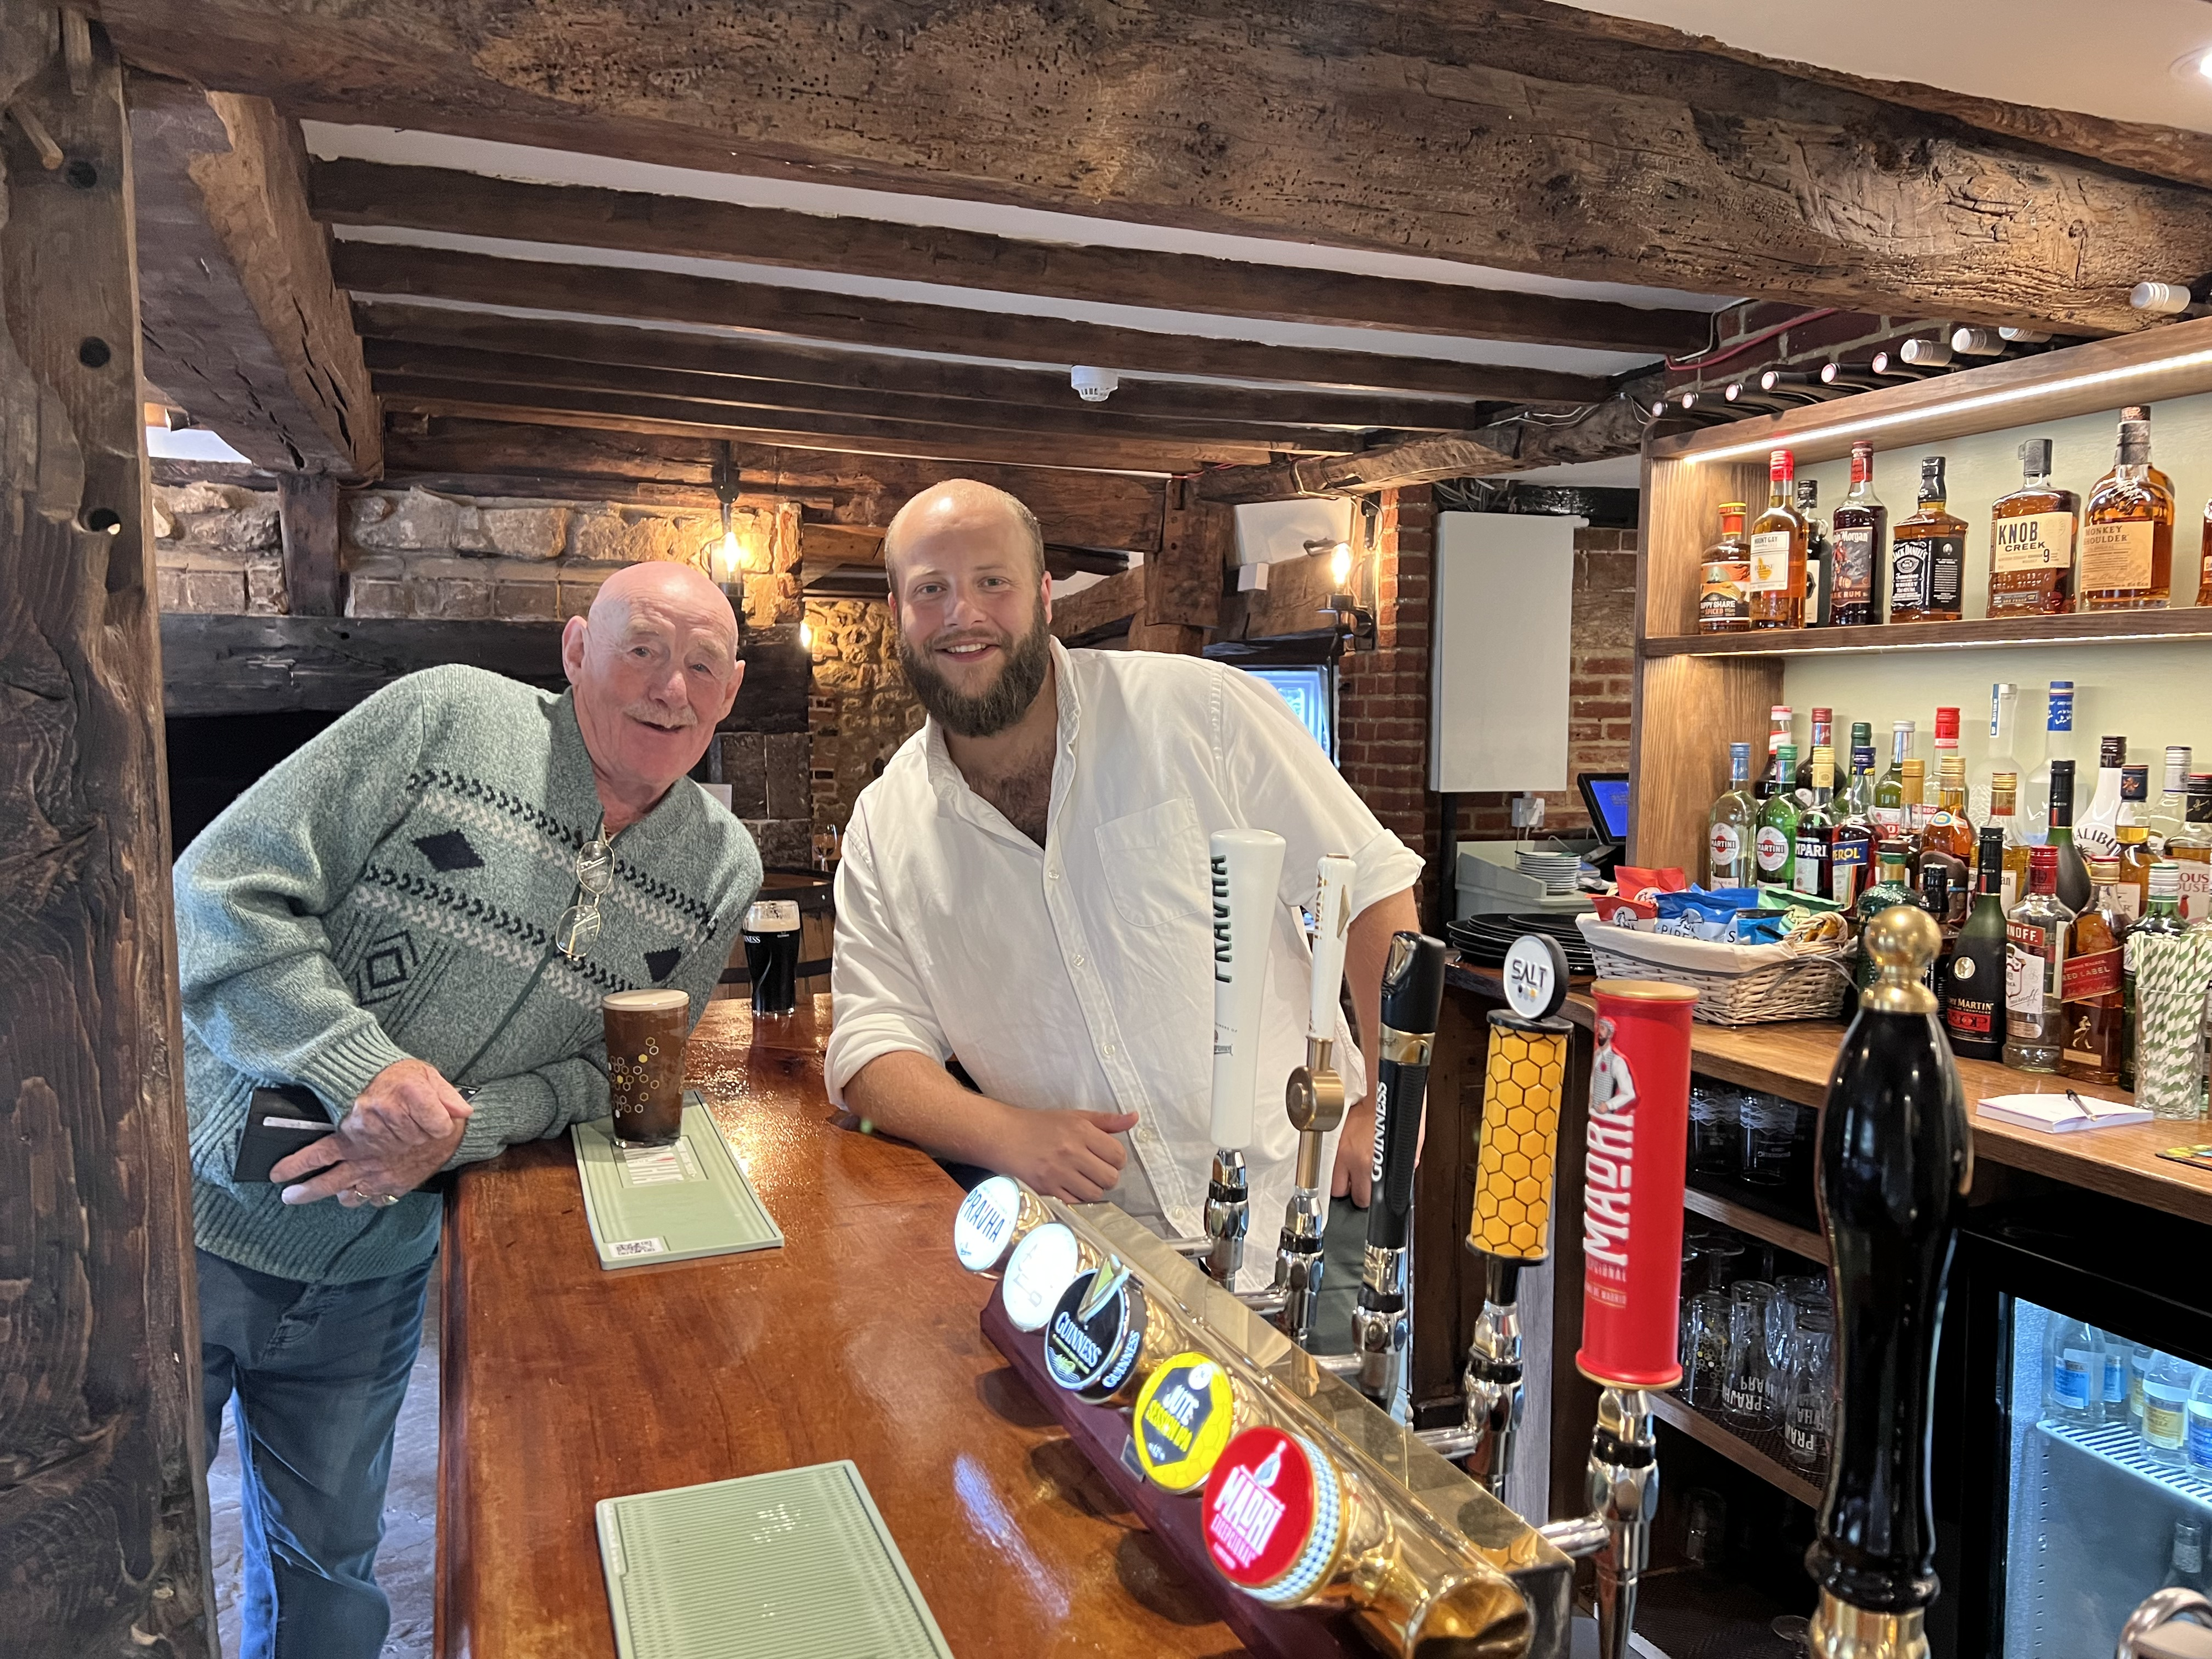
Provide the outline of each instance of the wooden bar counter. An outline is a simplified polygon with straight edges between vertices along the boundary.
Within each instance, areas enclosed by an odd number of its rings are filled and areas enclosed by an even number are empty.
[[[921,1152],[839,1127],[821,1080],[828,999],[790,1020],[755,1024],[744,1001],[715,1002],[693,1036],[690,1072],[787,1242],[781,1249],[607,1272],[597,1265],[568,1139],[529,1144],[462,1175],[448,1200],[446,1229],[436,1650],[447,1659],[587,1659],[616,1652],[592,1514],[597,1499],[849,1457],[856,1463],[951,1648],[957,1656],[1233,1655],[1244,1650],[980,1334],[978,1313],[996,1286],[959,1268],[950,1237],[960,1189]]]

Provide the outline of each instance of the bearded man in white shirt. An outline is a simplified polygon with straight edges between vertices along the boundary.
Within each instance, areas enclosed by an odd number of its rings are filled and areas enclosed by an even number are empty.
[[[833,1029],[824,1062],[830,1096],[852,1112],[943,1158],[1016,1176],[1037,1191],[1075,1202],[1107,1199],[1170,1236],[1198,1234],[1212,1150],[1208,1133],[1213,1024],[1208,836],[1217,829],[1267,829],[1288,842],[1271,938],[1254,1147],[1248,1149],[1253,1237],[1269,1239],[1291,1193],[1296,1138],[1282,1104],[1285,1076],[1303,1061],[1310,958],[1297,907],[1312,899],[1318,857],[1340,854],[1356,860],[1346,973],[1370,1063],[1390,934],[1415,927],[1419,859],[1377,822],[1273,689],[1237,670],[1197,658],[1138,652],[1069,652],[1049,635],[1051,586],[1036,520],[1018,500],[986,484],[956,479],[919,494],[896,515],[883,544],[902,665],[929,718],[858,799],[837,875]],[[1333,1158],[1333,1193],[1367,1202],[1372,1136],[1371,1066],[1339,1030],[1351,1107]],[[977,1087],[964,1088],[945,1067],[955,1057]],[[1264,1278],[1270,1253],[1261,1249],[1245,1269]]]

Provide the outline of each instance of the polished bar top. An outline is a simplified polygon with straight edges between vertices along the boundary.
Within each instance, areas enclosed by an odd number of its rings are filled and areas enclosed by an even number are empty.
[[[2003,1095],[2063,1092],[2073,1085],[2063,1077],[2021,1072],[1993,1062],[1960,1059],[1955,1062],[1967,1096],[1975,1158],[2023,1170],[2196,1222],[2212,1224],[2212,1171],[2158,1157],[2164,1148],[2212,1140],[2212,1123],[2161,1120],[2058,1134],[2010,1125],[1972,1112],[1973,1101]],[[1815,1107],[1822,1104],[1846,1027],[1836,1021],[1795,1021],[1740,1027],[1693,1024],[1692,1067],[1698,1073]],[[1502,1001],[1499,973],[1454,958],[1448,969],[1448,983]],[[1563,1014],[1586,1029],[1594,1020],[1594,1006],[1585,993],[1571,994]],[[2082,1085],[2100,1100],[2132,1100],[2132,1097],[2111,1085]]]
[[[979,1312],[996,1285],[963,1273],[950,1246],[959,1188],[920,1152],[841,1127],[821,1082],[827,997],[790,1020],[754,1023],[745,1001],[714,1003],[694,1036],[689,1071],[787,1241],[781,1249],[608,1272],[598,1267],[567,1138],[517,1148],[461,1176],[448,1202],[445,1237],[437,1651],[447,1659],[582,1659],[616,1652],[592,1514],[597,1499],[844,1458],[854,1461],[955,1655],[1226,1656],[1244,1652],[1196,1586],[1166,1556],[980,1333]]]

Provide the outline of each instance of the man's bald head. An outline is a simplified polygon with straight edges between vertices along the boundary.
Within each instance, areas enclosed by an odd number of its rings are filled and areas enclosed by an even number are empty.
[[[711,632],[719,632],[727,640],[727,658],[735,660],[738,629],[733,608],[725,592],[694,565],[654,561],[625,566],[601,584],[588,610],[587,627],[611,638],[620,634],[630,619],[639,601]]]
[[[1044,545],[1039,522],[1025,504],[1010,493],[973,479],[951,479],[937,483],[915,495],[899,509],[886,531],[883,544],[884,564],[896,588],[900,559],[910,550],[945,538],[963,541],[1010,538],[1027,550],[1035,577],[1045,574]]]

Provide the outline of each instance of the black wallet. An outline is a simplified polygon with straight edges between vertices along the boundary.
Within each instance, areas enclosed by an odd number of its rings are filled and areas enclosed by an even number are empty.
[[[240,1139],[233,1178],[240,1183],[270,1181],[273,1167],[283,1159],[332,1133],[336,1128],[320,1099],[310,1089],[299,1085],[254,1087],[249,1103],[247,1121]]]

